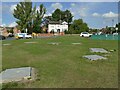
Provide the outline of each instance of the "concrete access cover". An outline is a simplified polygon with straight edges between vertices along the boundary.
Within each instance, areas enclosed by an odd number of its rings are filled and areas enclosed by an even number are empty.
[[[102,56],[96,55],[86,55],[82,57],[89,59],[90,60],[97,60],[106,59],[108,59]]]
[[[108,51],[102,48],[90,48],[91,53],[92,52],[94,52],[99,53],[97,52],[102,53],[108,53]]]
[[[20,68],[6,69],[6,70],[1,72],[0,75],[0,83],[5,83],[15,81],[27,80],[31,78],[32,78],[32,73],[33,75],[32,70],[34,70],[30,67],[22,67],[24,68]]]

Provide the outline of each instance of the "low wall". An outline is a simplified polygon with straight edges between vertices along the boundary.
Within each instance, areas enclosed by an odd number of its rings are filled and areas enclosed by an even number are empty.
[[[41,34],[39,32],[38,36],[54,36],[54,34],[47,34],[49,33],[43,34],[45,33]]]
[[[52,36],[59,35],[57,36],[61,35],[64,35],[64,33],[53,33],[55,34],[51,33],[40,33],[36,35],[39,36]]]

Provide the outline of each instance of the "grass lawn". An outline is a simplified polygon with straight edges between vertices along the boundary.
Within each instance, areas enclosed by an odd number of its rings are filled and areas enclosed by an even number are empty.
[[[36,81],[25,83],[10,83],[2,86],[5,87],[9,87],[30,88],[117,88],[118,86],[118,41],[110,40],[92,40],[88,38],[84,38],[77,36],[59,36],[61,37],[43,38],[39,39],[19,40],[13,40],[3,41],[3,43],[11,43],[11,45],[9,46],[3,46],[2,49],[3,53],[2,58],[2,65],[3,70],[7,69],[8,68],[14,68],[27,66],[34,67],[37,71],[38,72],[37,79]],[[106,54],[95,53],[91,53],[89,49],[90,48],[94,47],[104,48],[108,50],[115,49],[117,50],[114,52],[109,53],[107,57],[109,59],[105,60],[91,61],[82,57],[83,55],[92,54],[96,54],[104,56]],[[60,42],[60,44],[58,45],[53,45],[47,44],[51,42]],[[29,42],[32,41],[37,42],[39,43],[31,44],[26,44],[23,42]],[[78,42],[82,44],[80,45],[73,45],[70,43],[78,43]]]

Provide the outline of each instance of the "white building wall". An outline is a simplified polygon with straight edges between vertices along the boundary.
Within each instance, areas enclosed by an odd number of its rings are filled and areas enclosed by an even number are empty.
[[[49,24],[48,27],[48,32],[50,32],[55,29],[55,25]]]
[[[62,25],[62,29],[63,31],[67,30],[68,32],[68,25]]]
[[[48,27],[48,32],[52,32],[50,31],[54,30],[54,32],[57,32],[58,29],[60,29],[60,32],[65,32],[63,31],[68,30],[68,25],[64,25],[56,24],[49,24]]]

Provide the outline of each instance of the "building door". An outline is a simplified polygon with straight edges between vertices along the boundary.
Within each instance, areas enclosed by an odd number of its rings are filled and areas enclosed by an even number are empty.
[[[60,33],[60,29],[57,29],[57,32]]]

